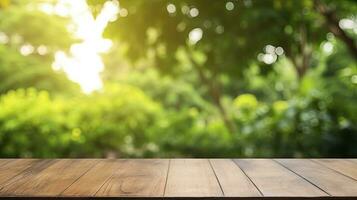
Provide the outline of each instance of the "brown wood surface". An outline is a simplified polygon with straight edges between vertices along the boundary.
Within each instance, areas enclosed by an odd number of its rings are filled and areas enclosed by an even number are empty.
[[[258,190],[251,181],[244,173],[232,160],[228,159],[211,159],[210,161],[213,168],[222,188],[225,197],[226,196],[232,197],[235,196],[249,197],[253,197],[262,196]]]
[[[35,163],[39,162],[39,160],[29,159],[13,160],[15,159],[9,160],[11,159],[3,159],[5,160],[1,160],[0,169],[0,189],[2,188],[4,183],[12,178],[30,166]]]
[[[115,160],[109,159],[111,160],[104,160],[98,161],[98,163],[79,179],[75,182],[63,192],[62,191],[61,196],[94,196],[97,192],[103,185],[103,184],[107,182],[110,178],[118,169],[120,167],[121,161]]]
[[[119,169],[115,171],[114,175],[107,181],[103,185],[96,194],[95,196],[131,196],[135,197],[139,196],[152,197],[162,197],[164,193],[165,186],[169,160],[151,159],[140,159],[138,160],[121,160],[121,162]]]
[[[353,162],[353,160],[349,160],[331,159],[313,159],[313,161],[317,162],[327,167],[345,175],[357,180],[357,162]]]
[[[303,177],[323,190],[327,193],[333,196],[357,196],[357,182],[351,178],[343,175],[337,172],[315,162],[307,159],[278,159],[278,163],[279,162],[291,170]]]
[[[69,160],[66,159],[62,160],[44,160],[39,163],[35,163],[12,179],[7,183],[4,186],[0,191],[1,194],[13,194],[19,196],[31,196],[35,195],[40,196],[56,196],[58,195],[75,181],[82,175],[92,166],[95,164],[94,160]]]
[[[256,199],[269,198],[288,199],[292,198],[323,199],[339,198],[346,199],[357,199],[357,184],[356,177],[357,159],[56,159],[52,160],[28,159],[0,159],[0,197],[31,198],[45,197],[47,199],[52,197],[57,198],[98,198],[102,197],[140,199],[146,198],[155,199],[169,198],[174,199],[180,198],[218,199],[222,198],[233,199]]]
[[[290,197],[295,196],[295,197],[318,196],[324,196],[328,195],[305,180],[301,178],[292,172],[283,167],[274,161],[269,159],[237,159],[236,162],[245,172],[247,176],[251,179],[260,190],[264,196],[285,196]]]
[[[170,197],[183,197],[187,196],[196,197],[216,197],[223,196],[223,194],[218,181],[212,168],[208,160],[206,159],[175,159],[171,160],[165,193],[165,196]]]

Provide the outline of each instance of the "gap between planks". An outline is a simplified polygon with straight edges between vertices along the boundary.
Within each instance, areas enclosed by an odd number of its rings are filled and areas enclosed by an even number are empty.
[[[120,164],[105,175],[105,179],[102,184],[95,185],[95,189],[98,187],[93,196],[100,197],[106,196],[105,192],[98,196],[98,192],[102,190],[103,186],[107,184],[115,176],[117,176],[114,182],[114,187],[116,181],[120,181],[127,176],[130,176],[136,180],[142,180],[139,174],[149,174],[153,173],[155,178],[160,180],[163,190],[158,190],[157,195],[150,198],[157,197],[172,198],[179,197],[178,193],[171,195],[167,193],[169,184],[172,186],[172,181],[179,180],[184,180],[180,186],[184,189],[189,189],[185,181],[198,179],[196,191],[200,194],[199,197],[231,197],[227,191],[234,191],[227,187],[227,182],[232,183],[232,179],[239,183],[239,187],[242,186],[240,181],[247,178],[258,194],[253,197],[258,198],[262,196],[267,197],[261,189],[265,188],[256,184],[256,179],[252,179],[246,169],[241,167],[238,161],[243,161],[245,160],[255,164],[247,165],[253,167],[257,164],[266,160],[271,160],[268,162],[273,162],[285,169],[289,171],[331,197],[340,196],[344,194],[336,190],[330,193],[331,187],[330,185],[324,185],[316,175],[317,172],[321,171],[330,173],[339,180],[349,180],[348,183],[357,183],[353,177],[346,175],[347,172],[338,168],[332,168],[331,166],[320,163],[320,161],[312,160],[302,160],[298,163],[298,159],[291,159],[292,165],[300,165],[304,166],[303,163],[309,164],[310,168],[314,169],[316,172],[311,175],[311,172],[293,169],[282,162],[287,159],[202,159],[168,159],[164,161],[160,159],[129,159],[130,162],[124,162],[128,160],[117,160]],[[72,173],[71,170],[63,168],[67,165],[71,167],[77,167],[76,164],[67,164],[62,167],[58,164],[58,160],[41,160],[35,159],[31,160],[25,159],[23,160],[0,160],[0,169],[12,165],[19,167],[8,176],[5,176],[7,182],[14,178],[24,173],[32,167],[35,169],[38,163],[49,162],[44,169],[37,169],[41,171],[35,173],[30,177],[36,177],[44,171],[49,168],[55,164],[66,173]],[[105,162],[108,160],[91,160],[96,162],[88,168],[83,168],[84,173],[77,177],[73,177],[73,182],[67,180],[66,184],[70,183],[60,193],[60,198],[69,189],[76,185],[80,186],[79,182],[87,176],[89,172],[96,174],[97,165],[101,162]],[[122,176],[120,171],[118,175],[117,172],[123,168],[127,168],[130,170]],[[238,181],[233,178],[229,179],[231,175],[237,177],[238,172],[242,173],[245,176],[239,176]],[[269,173],[269,167],[264,170],[264,165],[261,165],[262,173]],[[172,176],[172,169],[176,167],[176,173],[177,177]],[[155,165],[148,168],[139,166],[145,166],[145,163],[150,165],[150,163]],[[60,178],[56,171],[52,170],[54,177]],[[226,168],[232,163],[237,169]],[[190,169],[190,167],[194,168],[194,172],[185,171],[185,169]],[[214,190],[210,193],[209,190],[204,190],[205,186]],[[28,178],[27,184],[36,179]],[[347,161],[353,164],[357,165],[355,160]],[[355,193],[349,193],[342,189],[342,192],[346,192],[346,194],[352,195]],[[17,163],[21,163],[24,165],[14,165],[15,161]],[[352,168],[349,173],[355,173]],[[211,183],[205,185],[206,180]],[[227,169],[229,169],[231,174],[227,173]],[[200,176],[194,176],[196,172]],[[246,197],[237,195],[235,197]],[[43,184],[44,179],[39,183]],[[351,190],[355,189],[354,187],[350,187]],[[175,163],[180,165],[175,167]],[[135,169],[130,169],[133,165]],[[160,169],[155,169],[156,165]],[[182,176],[187,176],[185,180]],[[252,171],[248,171],[253,174],[254,170]],[[336,167],[344,166],[342,164]],[[57,191],[61,188],[54,189]],[[3,182],[0,186],[4,186]],[[140,197],[138,196],[130,196],[132,197]],[[1,169],[0,171],[0,178],[1,176]],[[184,197],[191,197],[190,195]],[[124,197],[130,197],[128,196],[121,196]],[[208,178],[204,176],[205,174]]]
[[[277,161],[289,169],[307,180],[313,184],[316,185],[324,191],[334,197],[344,197],[342,196],[357,197],[357,182],[353,179],[327,167],[308,159],[277,159]]]

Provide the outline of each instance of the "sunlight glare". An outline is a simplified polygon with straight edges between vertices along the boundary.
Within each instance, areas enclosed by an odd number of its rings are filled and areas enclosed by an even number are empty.
[[[228,11],[232,11],[234,8],[234,3],[229,1],[230,2],[227,2],[225,6]]]
[[[196,8],[191,8],[189,12],[189,15],[193,18],[198,16],[199,14],[199,10]]]
[[[322,48],[325,53],[329,55],[330,54],[333,52],[333,48],[334,48],[333,44],[330,42],[326,42],[322,44]]]
[[[5,33],[0,31],[0,44],[7,44],[9,42],[9,38]]]
[[[75,44],[71,46],[69,55],[61,51],[56,52],[53,67],[54,70],[64,70],[69,79],[79,84],[85,93],[89,93],[101,89],[103,84],[100,75],[104,68],[104,65],[100,55],[101,53],[105,53],[109,51],[112,45],[111,40],[102,38],[102,35],[105,28],[110,21],[116,20],[119,10],[119,2],[114,0],[106,2],[98,16],[94,20],[94,18],[85,0],[78,0],[74,1],[70,0],[59,0],[57,7],[61,8],[61,14],[68,13],[75,27],[74,35],[83,41]]]
[[[170,3],[170,4],[167,5],[167,12],[170,14],[174,14],[176,12],[176,8],[175,5]]]
[[[201,28],[196,28],[192,30],[189,33],[189,41],[191,44],[195,44],[202,39],[203,32]]]
[[[34,49],[34,47],[30,44],[25,44],[20,47],[20,52],[23,56],[27,56],[33,53]]]
[[[276,47],[272,45],[269,44],[264,47],[264,53],[259,53],[257,57],[258,61],[263,62],[266,64],[270,65],[276,62],[278,58],[278,56],[283,56],[284,52],[284,49],[281,47],[280,46]]]

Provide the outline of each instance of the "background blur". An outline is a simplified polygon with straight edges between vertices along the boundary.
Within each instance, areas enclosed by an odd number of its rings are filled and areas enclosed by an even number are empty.
[[[357,157],[357,2],[352,0],[166,0],[0,0],[0,157],[202,157]]]

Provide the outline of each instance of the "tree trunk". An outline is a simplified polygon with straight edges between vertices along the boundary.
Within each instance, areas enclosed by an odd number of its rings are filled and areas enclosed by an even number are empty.
[[[237,129],[234,123],[227,113],[226,110],[222,104],[221,99],[221,95],[219,83],[213,78],[207,78],[207,77],[204,73],[202,68],[191,58],[190,57],[191,62],[195,65],[194,67],[196,70],[202,83],[207,86],[209,91],[208,91],[210,96],[211,96],[213,104],[217,107],[219,111],[223,121],[226,127],[229,131],[232,134],[236,133]]]
[[[228,129],[232,134],[236,132],[237,130],[236,126],[227,113],[226,110],[222,104],[221,99],[221,95],[219,83],[212,81],[210,91],[211,89],[211,95],[213,99],[221,114],[223,120],[225,124]]]
[[[306,73],[308,69],[310,64],[311,52],[311,51],[308,46],[307,38],[306,27],[303,25],[301,25],[300,30],[300,50],[302,58],[301,63],[298,70],[299,79],[302,79]]]
[[[306,27],[302,24],[299,31],[300,36],[299,47],[297,48],[297,52],[287,51],[286,53],[287,57],[289,57],[293,64],[299,79],[300,80],[304,77],[309,67],[310,63],[311,53],[312,53],[308,46],[306,31]]]

